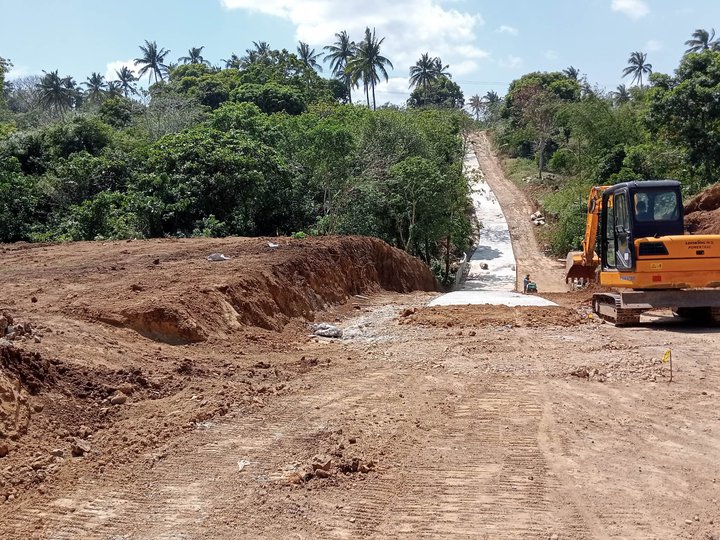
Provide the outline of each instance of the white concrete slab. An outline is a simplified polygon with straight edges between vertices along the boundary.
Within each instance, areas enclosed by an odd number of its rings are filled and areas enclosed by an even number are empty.
[[[477,248],[470,258],[468,276],[460,290],[440,296],[431,302],[429,306],[472,305],[545,306],[556,306],[556,304],[536,295],[526,295],[515,292],[516,280],[516,261],[507,222],[501,208],[488,183],[483,179],[480,165],[474,152],[471,148],[465,156],[464,168],[470,182],[471,196],[477,217],[482,226],[479,235]]]
[[[474,291],[468,291],[462,290],[445,294],[431,301],[428,306],[476,305],[503,305],[511,307],[525,306],[546,307],[556,306],[558,305],[546,299],[536,295],[526,295],[521,293],[506,291],[490,291],[486,290]]]

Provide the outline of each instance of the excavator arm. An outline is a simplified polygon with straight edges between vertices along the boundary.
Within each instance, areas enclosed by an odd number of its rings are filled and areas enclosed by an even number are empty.
[[[582,251],[569,253],[567,259],[567,265],[566,282],[575,279],[589,280],[594,278],[597,266],[601,263],[598,256],[595,252],[595,246],[597,238],[599,218],[602,207],[602,193],[610,186],[595,186],[591,188],[588,200],[586,220],[586,228],[584,238],[582,242]]]

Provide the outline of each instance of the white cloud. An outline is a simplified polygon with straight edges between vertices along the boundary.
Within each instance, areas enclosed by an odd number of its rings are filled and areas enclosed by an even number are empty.
[[[649,52],[656,52],[662,50],[663,46],[661,42],[660,41],[651,39],[652,40],[647,41],[644,48],[646,50]]]
[[[135,76],[138,77],[139,68],[135,66],[134,62],[131,58],[130,60],[118,60],[110,62],[106,65],[106,70],[105,77],[107,81],[118,80],[117,71],[120,71],[122,67],[127,67],[133,71]],[[139,83],[145,86],[149,84],[149,73],[146,73],[142,78],[141,76]]]
[[[506,33],[514,36],[518,35],[519,31],[517,28],[511,26],[505,25],[501,25],[496,31],[496,32],[501,33]]]
[[[226,9],[242,9],[288,20],[296,27],[296,39],[307,42],[314,47],[322,46],[334,41],[334,34],[344,29],[357,41],[361,40],[366,27],[375,28],[378,37],[385,37],[382,47],[382,53],[391,60],[395,68],[395,74],[406,74],[422,53],[428,52],[432,56],[440,56],[445,64],[449,64],[451,73],[455,73],[456,67],[464,71],[470,67],[469,61],[486,59],[490,55],[473,45],[476,35],[476,29],[485,23],[479,13],[451,8],[437,0],[396,0],[392,3],[385,0],[346,0],[342,2],[331,0],[219,0]]]
[[[508,55],[506,58],[499,60],[498,64],[502,67],[513,69],[520,67],[523,63],[523,58],[512,55]]]
[[[650,9],[647,3],[643,0],[612,0],[611,7],[613,11],[622,13],[632,19],[636,20],[646,16],[650,13]]]

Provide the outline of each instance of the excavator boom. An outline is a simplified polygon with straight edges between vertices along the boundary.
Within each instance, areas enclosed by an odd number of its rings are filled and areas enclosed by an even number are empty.
[[[566,282],[578,279],[584,281],[593,279],[600,261],[598,256],[595,252],[595,246],[597,238],[599,216],[602,209],[602,193],[610,186],[593,186],[590,191],[587,208],[586,225],[585,235],[582,244],[582,251],[569,252],[566,263]]]

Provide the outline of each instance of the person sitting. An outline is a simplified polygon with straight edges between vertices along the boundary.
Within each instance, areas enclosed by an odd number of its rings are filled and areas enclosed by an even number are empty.
[[[638,221],[651,221],[652,217],[647,210],[647,205],[645,201],[640,200],[636,204],[636,217]]]

